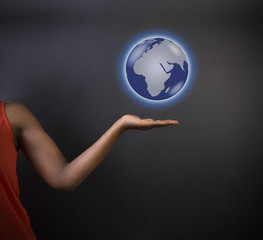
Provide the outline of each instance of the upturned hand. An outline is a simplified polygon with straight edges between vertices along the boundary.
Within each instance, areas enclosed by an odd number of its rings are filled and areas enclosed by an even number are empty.
[[[148,118],[146,119],[141,119],[140,117],[133,115],[128,115],[125,115],[119,119],[120,122],[123,129],[124,130],[134,129],[143,130],[147,130],[149,129],[162,127],[171,125],[175,125],[179,124],[179,122],[175,120],[168,120],[170,119],[164,120],[156,120]]]

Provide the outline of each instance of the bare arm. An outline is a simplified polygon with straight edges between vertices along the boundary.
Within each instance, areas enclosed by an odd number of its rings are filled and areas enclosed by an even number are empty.
[[[8,119],[12,128],[15,133],[15,139],[17,139],[25,155],[40,175],[48,184],[57,189],[64,190],[73,190],[103,161],[124,131],[131,129],[140,129],[144,130],[159,127],[177,124],[179,122],[172,120],[163,120],[141,119],[138,117],[131,115],[125,115],[118,120],[90,147],[72,161],[69,164],[55,143],[47,133],[43,129],[38,121],[28,109],[20,104],[12,103],[10,104],[6,104],[6,111]]]

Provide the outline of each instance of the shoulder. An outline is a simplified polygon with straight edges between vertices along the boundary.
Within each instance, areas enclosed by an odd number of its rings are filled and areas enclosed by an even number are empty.
[[[20,103],[5,103],[5,111],[9,113],[10,114],[14,114],[20,112],[18,113],[22,113],[24,112],[29,111],[26,106]]]
[[[5,109],[6,115],[10,123],[11,126],[12,124],[13,129],[17,130],[21,130],[33,124],[34,125],[38,123],[37,119],[35,117],[28,108],[24,105],[20,103],[6,103],[5,105]]]
[[[32,114],[26,106],[20,103],[6,103],[5,106],[5,111],[8,118],[12,119],[12,120],[17,118],[17,119],[26,117]]]

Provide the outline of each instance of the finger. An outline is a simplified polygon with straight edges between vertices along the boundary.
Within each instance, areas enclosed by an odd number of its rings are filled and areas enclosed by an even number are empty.
[[[156,123],[165,124],[165,125],[167,124],[171,125],[178,124],[180,123],[176,120],[156,120]]]
[[[143,119],[141,122],[141,127],[145,129],[153,128],[157,128],[171,125],[177,125],[179,122],[176,120],[169,120],[171,119],[165,120],[159,120],[147,119]]]
[[[176,124],[176,125],[180,123],[176,120],[166,120],[168,124]]]
[[[153,127],[161,127],[173,125],[177,125],[178,123],[178,121],[170,120],[161,120],[153,122],[152,122],[150,126]]]

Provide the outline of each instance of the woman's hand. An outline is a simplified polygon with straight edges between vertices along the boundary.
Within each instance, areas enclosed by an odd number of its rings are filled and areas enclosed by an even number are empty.
[[[175,120],[160,120],[146,119],[142,119],[137,116],[131,115],[125,115],[119,120],[123,131],[131,129],[145,130],[155,128],[167,126],[172,125],[177,125],[179,122]]]

